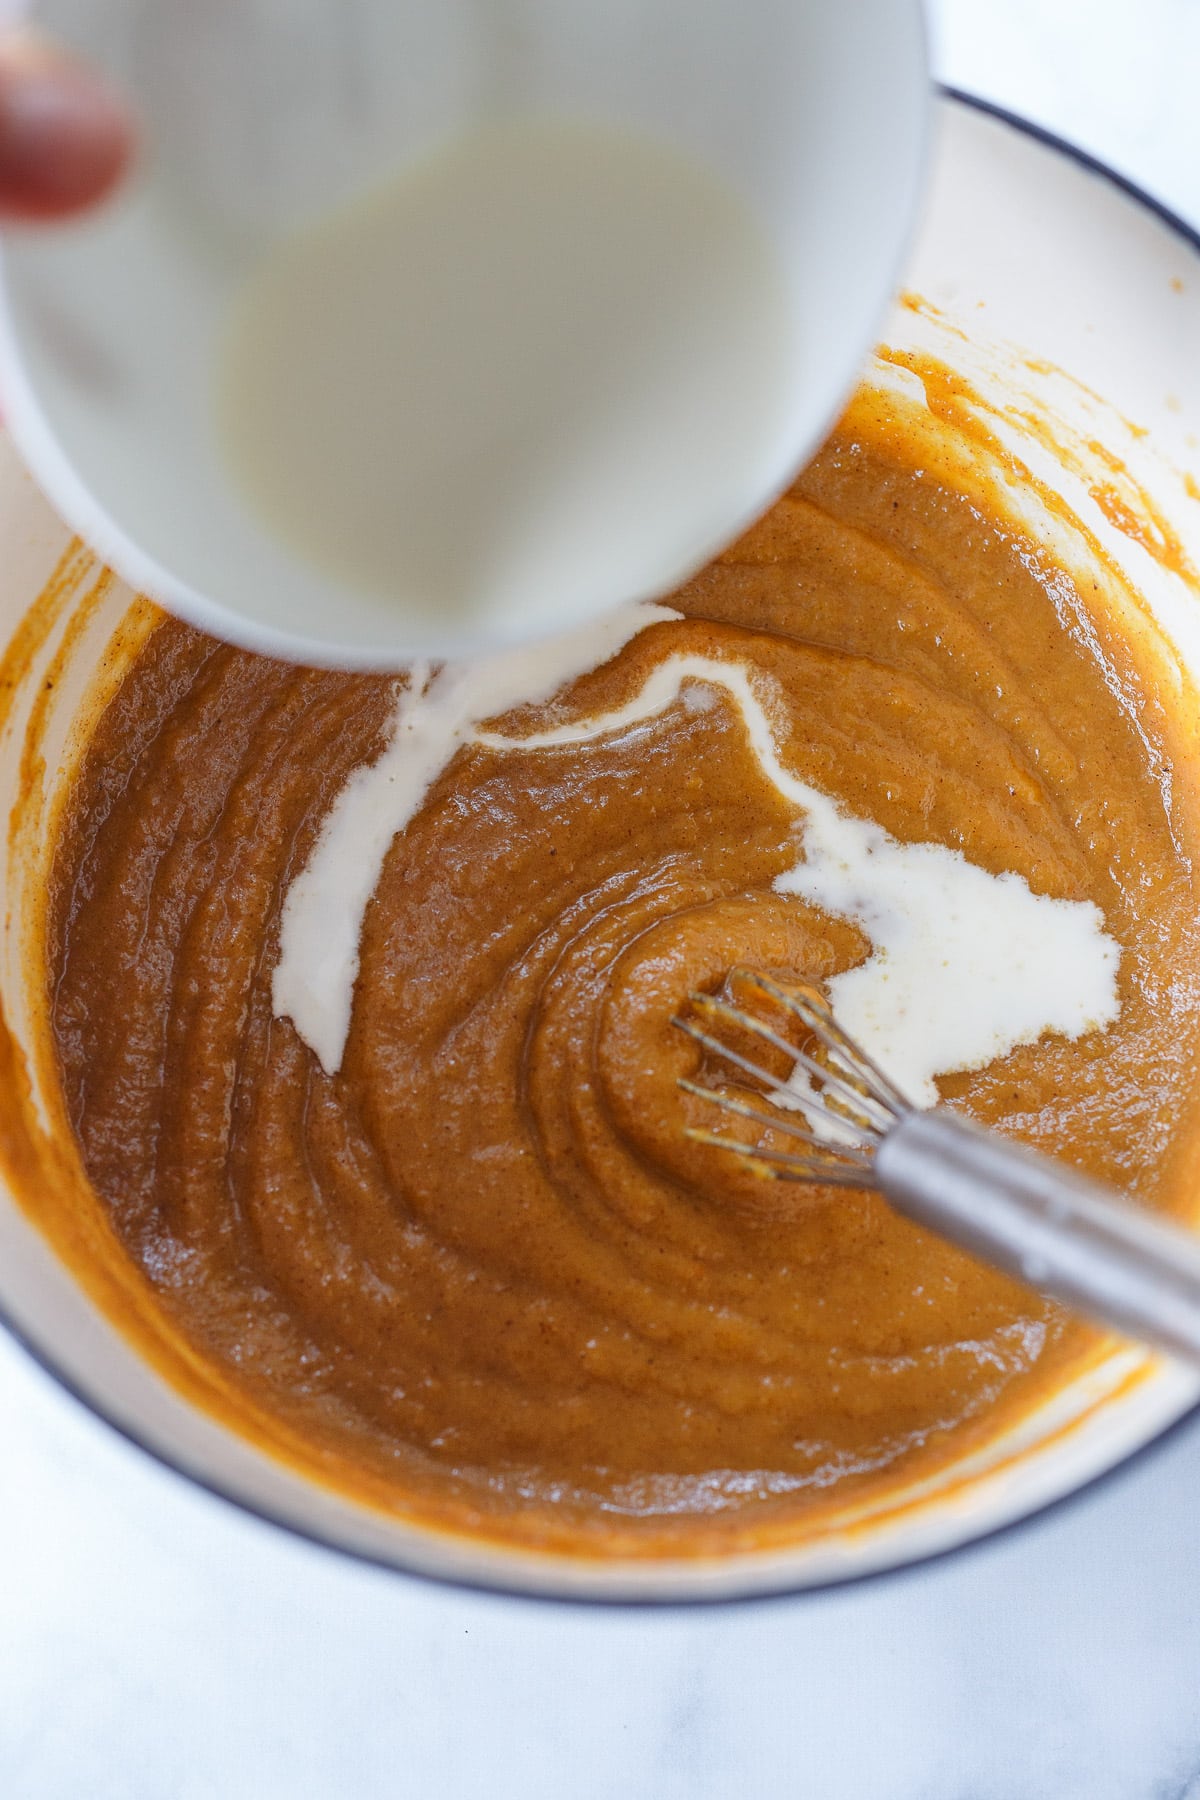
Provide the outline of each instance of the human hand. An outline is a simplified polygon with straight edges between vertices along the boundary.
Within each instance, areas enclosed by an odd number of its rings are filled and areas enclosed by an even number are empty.
[[[0,224],[63,218],[81,212],[103,199],[119,181],[132,156],[134,133],[130,119],[102,80],[85,66],[51,46],[21,34],[0,34]]]

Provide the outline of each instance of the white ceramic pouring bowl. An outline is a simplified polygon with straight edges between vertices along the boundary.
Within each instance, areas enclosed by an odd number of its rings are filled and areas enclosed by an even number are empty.
[[[976,1540],[1072,1493],[1141,1449],[1200,1402],[1200,1377],[1116,1344],[1107,1359],[997,1441],[906,1496],[909,1501],[790,1547],[693,1560],[608,1562],[514,1550],[418,1527],[351,1501],[258,1452],[187,1401],[147,1366],[49,1248],[26,1209],[0,1188],[0,1314],[65,1385],[131,1438],[210,1489],[278,1523],[347,1552],[416,1573],[528,1593],[600,1600],[704,1599],[808,1588],[894,1569]],[[940,327],[903,308],[889,322],[889,341],[936,349],[1000,394],[1011,343],[1080,377],[1119,408],[1085,404],[1086,426],[1126,456],[1139,445],[1118,414],[1150,427],[1173,461],[1200,481],[1200,359],[1190,353],[1200,335],[1200,256],[1185,234],[1060,150],[955,101],[941,106],[938,176],[911,274],[913,286],[948,309],[949,324]],[[47,705],[45,672],[60,649],[42,742],[48,757],[44,799],[52,803],[58,777],[56,747],[67,744],[83,691],[95,680],[133,596],[118,585],[72,643],[70,608],[51,640],[33,655],[0,745],[0,804],[11,810],[22,784],[21,752],[30,709]],[[67,543],[66,532],[6,445],[0,448],[0,634],[12,638]],[[40,989],[29,968],[27,923],[37,907],[38,855],[7,834],[0,849],[0,872],[9,914],[0,947],[0,999],[17,1038],[25,1041]],[[1193,674],[1200,671],[1200,601],[1137,565],[1137,545],[1124,545]],[[1200,508],[1165,469],[1159,499],[1185,540],[1200,547]],[[1012,379],[1031,375],[1019,358]],[[86,564],[73,579],[82,593]]]
[[[920,188],[929,88],[920,0],[857,0],[853,8],[814,0],[604,0],[519,0],[481,7],[472,0],[243,0],[237,5],[154,0],[26,0],[31,19],[105,68],[137,101],[146,129],[137,177],[113,207],[71,231],[8,234],[0,251],[0,381],[14,438],[61,515],[133,585],[207,631],[266,653],[350,667],[393,667],[408,654],[462,654],[566,627],[598,604],[586,571],[601,560],[624,591],[603,594],[604,604],[649,597],[698,567],[779,492],[828,427],[880,322],[908,238]],[[268,246],[473,125],[544,114],[619,126],[663,141],[731,186],[766,230],[788,283],[797,346],[778,425],[702,525],[620,553],[636,504],[579,524],[578,555],[565,558],[560,618],[480,620],[470,626],[382,599],[321,571],[263,526],[232,482],[215,426],[215,371],[232,300]]]

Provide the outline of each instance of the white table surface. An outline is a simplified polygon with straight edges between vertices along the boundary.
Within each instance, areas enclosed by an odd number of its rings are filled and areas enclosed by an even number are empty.
[[[1190,1429],[1112,1484],[1016,1535],[887,1583],[811,1598],[712,1611],[590,1613],[444,1591],[366,1569],[288,1539],[188,1487],[112,1437],[0,1337],[0,1800],[506,1800],[725,1800],[726,1796],[827,1800],[1200,1800],[1200,1428]],[[939,74],[1075,138],[1200,224],[1200,0],[939,0],[932,7]]]

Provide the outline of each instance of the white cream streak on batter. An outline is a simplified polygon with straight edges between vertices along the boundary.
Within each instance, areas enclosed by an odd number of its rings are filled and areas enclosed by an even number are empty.
[[[745,665],[692,654],[668,656],[622,708],[519,739],[481,731],[478,723],[520,704],[547,700],[564,683],[607,660],[649,624],[679,617],[666,607],[629,607],[565,639],[466,665],[416,669],[398,700],[391,741],[379,760],[352,775],[328,816],[310,860],[286,895],[272,998],[277,1015],[289,1017],[330,1074],[340,1066],[350,1021],[362,920],[392,838],[414,817],[429,786],[461,745],[474,740],[495,749],[557,750],[645,725],[698,690],[724,696],[736,706],[762,774],[802,816],[802,855],[774,887],[859,926],[873,946],[866,961],[829,982],[829,997],[841,1021],[918,1106],[936,1103],[935,1076],[978,1068],[1050,1031],[1072,1038],[1116,1021],[1120,951],[1095,904],[1036,895],[1016,872],[993,875],[941,843],[901,843],[870,820],[848,816],[830,797],[796,778],[780,760],[768,715],[769,685]]]

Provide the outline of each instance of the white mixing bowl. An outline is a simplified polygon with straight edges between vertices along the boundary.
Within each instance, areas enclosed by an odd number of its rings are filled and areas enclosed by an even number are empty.
[[[0,954],[0,999],[13,1036],[32,1053],[28,1095],[12,1069],[0,1130],[0,1164],[11,1171],[0,1191],[0,1311],[36,1356],[87,1404],[122,1432],[206,1487],[284,1526],[365,1558],[410,1571],[529,1593],[600,1599],[702,1599],[806,1588],[895,1568],[977,1539],[1073,1492],[1141,1449],[1200,1402],[1200,1377],[1114,1341],[1097,1365],[995,1443],[909,1493],[788,1548],[684,1561],[599,1561],[522,1551],[421,1528],[355,1503],[269,1458],[229,1432],[137,1356],[120,1330],[120,1296],[87,1290],[49,1247],[37,1227],[38,1181],[53,1181],[53,1168],[12,1170],[17,1118],[34,1114],[52,1073],[34,1050],[43,983],[33,938],[55,799],[61,795],[85,695],[110,685],[138,632],[132,594],[116,582],[94,594],[97,567],[84,553],[62,559],[69,537],[7,446],[0,446],[0,634],[22,644],[26,668],[0,731],[0,801],[13,822],[0,850],[7,914]],[[930,350],[968,373],[989,407],[1053,408],[1084,461],[1065,471],[1012,415],[997,426],[1081,512],[1091,503],[1080,476],[1091,444],[1118,457],[1200,560],[1200,254],[1188,233],[1062,147],[951,97],[941,102],[936,180],[908,281],[941,310],[899,305],[886,327],[889,344]],[[1200,596],[1135,540],[1098,514],[1091,524],[1147,596],[1187,671],[1200,676]],[[28,612],[57,564],[59,616],[44,642]],[[874,378],[912,388],[910,376],[884,363]],[[27,754],[32,731],[45,766]]]

